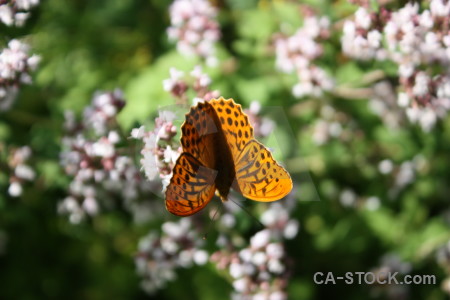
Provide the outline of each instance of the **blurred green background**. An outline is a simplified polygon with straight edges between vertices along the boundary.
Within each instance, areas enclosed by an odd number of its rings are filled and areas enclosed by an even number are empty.
[[[138,240],[157,224],[134,224],[130,215],[121,209],[108,211],[74,226],[57,213],[57,202],[65,197],[70,180],[59,166],[63,113],[68,108],[80,114],[96,90],[123,89],[128,103],[118,118],[122,127],[128,130],[155,117],[157,106],[173,104],[174,99],[162,88],[162,80],[168,78],[170,66],[189,72],[199,61],[181,56],[167,38],[166,30],[170,23],[168,12],[170,1],[158,0],[122,1],[48,0],[33,9],[31,17],[23,28],[10,28],[0,24],[3,44],[14,37],[24,37],[32,46],[32,51],[43,58],[34,78],[34,84],[23,88],[13,108],[8,112],[0,114],[0,139],[3,144],[13,146],[30,145],[33,151],[32,162],[38,177],[26,185],[22,196],[14,199],[3,192],[0,196],[0,231],[5,250],[0,255],[0,299],[228,299],[232,286],[212,265],[179,270],[179,278],[153,296],[147,295],[140,289],[133,258]],[[217,51],[221,64],[215,68],[203,68],[213,79],[212,88],[220,90],[223,97],[234,97],[246,108],[256,98],[263,106],[283,106],[289,119],[289,128],[279,128],[280,135],[291,130],[296,138],[288,148],[293,149],[285,159],[292,167],[293,179],[304,177],[296,167],[298,155],[307,162],[312,181],[305,182],[304,190],[316,191],[321,201],[305,201],[301,193],[294,217],[301,223],[300,235],[287,243],[288,254],[295,259],[295,269],[288,287],[289,299],[364,298],[385,299],[385,294],[376,295],[368,285],[315,285],[312,279],[315,272],[368,271],[378,266],[383,255],[393,253],[412,265],[411,274],[436,274],[437,285],[410,285],[409,299],[447,299],[440,285],[449,274],[436,261],[436,251],[449,240],[450,118],[446,118],[428,133],[406,122],[396,130],[389,129],[369,108],[367,99],[350,99],[330,93],[319,99],[296,99],[290,93],[296,77],[277,73],[270,45],[272,36],[283,24],[294,31],[301,23],[294,1],[259,1],[218,0],[211,2],[221,10],[218,16],[222,34]],[[327,42],[321,65],[335,78],[337,84],[358,88],[364,86],[363,75],[382,69],[388,81],[395,81],[395,73],[388,64],[352,61],[340,53],[338,34]],[[312,142],[313,125],[321,116],[320,111],[327,104],[344,116],[342,124],[349,134],[347,139],[332,139],[322,146]],[[418,156],[422,163],[415,174],[415,179],[394,197],[389,196],[395,176],[378,173],[378,162],[388,158],[397,166]],[[309,1],[318,11],[333,20],[343,19],[356,9],[345,1]],[[347,188],[357,194],[357,204],[351,207],[342,204],[338,199]],[[364,202],[369,197],[378,197],[381,206],[375,210],[366,209]],[[9,177],[2,171],[0,175],[0,187],[6,191]]]

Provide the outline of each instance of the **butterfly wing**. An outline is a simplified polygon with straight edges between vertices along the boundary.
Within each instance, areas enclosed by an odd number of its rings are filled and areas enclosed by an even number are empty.
[[[207,205],[215,193],[215,188],[214,180],[217,175],[217,171],[213,169],[215,164],[215,157],[213,152],[214,134],[217,133],[217,128],[214,122],[213,115],[213,109],[208,103],[199,103],[186,114],[185,121],[181,128],[182,132],[181,141],[183,152],[178,159],[173,169],[173,174],[166,191],[166,207],[168,211],[177,216],[188,216],[197,212]]]
[[[277,163],[268,149],[253,138],[252,140],[248,142],[235,162],[236,170],[236,180],[233,187],[237,187],[244,197],[257,201],[268,202],[278,200],[285,196],[291,191],[293,186],[292,181],[288,173],[282,166]]]
[[[222,97],[219,99],[213,99],[209,102],[216,112],[223,132],[225,136],[234,160],[235,161],[245,146],[253,137],[253,129],[249,122],[248,118],[242,110],[241,105],[237,104],[231,99],[226,100]]]
[[[213,113],[214,114],[213,108],[207,103],[198,103],[198,105],[191,108],[190,112],[186,114],[185,121],[181,127],[182,133],[181,141],[183,152],[191,154],[195,158],[204,166],[211,168],[214,168],[215,163],[215,154],[213,153],[214,145],[214,136],[218,130],[214,121]]]
[[[287,171],[276,162],[269,150],[253,138],[253,129],[246,114],[242,110],[241,105],[237,104],[231,99],[212,99],[209,103],[213,106],[220,121],[222,129],[230,149],[235,164],[236,178],[233,184],[233,188],[241,193],[247,198],[258,201],[272,201],[279,200],[290,192],[292,188],[292,181]]]
[[[166,193],[166,209],[171,213],[178,216],[188,216],[197,212],[206,206],[214,195],[215,189],[214,181],[218,171],[203,166],[195,157],[188,153],[182,153],[176,162],[175,166],[173,169],[173,175],[167,188]]]

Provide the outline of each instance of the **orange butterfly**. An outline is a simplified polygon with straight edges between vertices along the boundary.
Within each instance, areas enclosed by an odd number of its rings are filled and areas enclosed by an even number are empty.
[[[173,175],[166,191],[166,207],[168,211],[177,216],[188,216],[197,212],[206,206],[212,198],[217,190],[222,201],[226,201],[231,187],[247,198],[258,201],[267,202],[278,200],[285,196],[291,191],[293,184],[288,172],[274,160],[270,151],[253,138],[253,129],[241,107],[231,99],[226,100],[222,98],[214,99],[191,108],[181,128],[182,132],[181,142],[183,150],[173,169]]]

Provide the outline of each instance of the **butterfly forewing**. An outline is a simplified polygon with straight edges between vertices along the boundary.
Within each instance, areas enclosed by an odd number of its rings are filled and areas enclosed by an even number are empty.
[[[195,157],[188,153],[182,153],[178,159],[173,170],[173,175],[166,191],[166,207],[169,212],[179,216],[188,216],[197,212],[207,205],[213,196],[215,191],[215,186],[214,181],[218,171],[203,166]]]
[[[186,118],[181,128],[182,132],[181,143],[183,148],[183,152],[191,154],[194,157],[202,164],[208,167],[213,168],[215,164],[214,141],[214,135],[218,130],[215,124],[213,115],[214,113],[213,109],[208,103],[200,103],[196,106],[191,108],[190,112],[186,114]]]
[[[214,109],[218,117],[221,127],[234,160],[236,161],[237,157],[244,148],[247,143],[253,138],[253,129],[249,122],[248,118],[242,110],[241,105],[237,104],[231,99],[226,100],[222,98],[217,100],[213,99],[210,103]]]

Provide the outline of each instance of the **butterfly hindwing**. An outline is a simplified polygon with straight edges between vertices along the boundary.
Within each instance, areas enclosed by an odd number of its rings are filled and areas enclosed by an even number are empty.
[[[197,212],[207,205],[214,195],[215,189],[214,181],[218,171],[203,166],[201,162],[189,153],[182,153],[176,162],[171,179],[166,191],[166,207],[169,212],[178,216],[188,216]]]
[[[236,172],[236,179],[233,186],[242,193],[244,197],[254,200],[266,202],[278,200],[287,195],[292,190],[292,181],[287,171],[275,161],[270,151],[260,143],[253,138],[245,146],[235,162]]]

